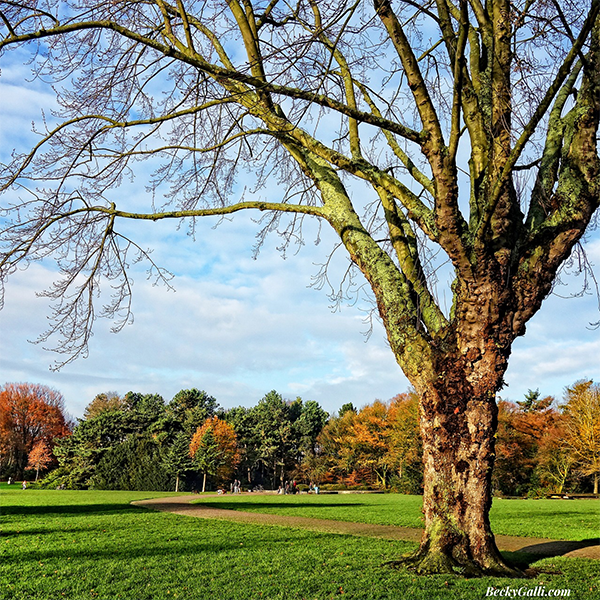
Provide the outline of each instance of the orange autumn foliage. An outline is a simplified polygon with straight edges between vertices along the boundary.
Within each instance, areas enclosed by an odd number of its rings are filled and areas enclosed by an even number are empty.
[[[43,470],[53,462],[52,452],[49,446],[45,440],[41,440],[35,444],[28,456],[28,467],[36,470],[35,482],[38,480],[40,470]]]
[[[14,472],[15,477],[21,478],[27,466],[29,454],[37,443],[44,442],[52,449],[55,439],[70,434],[70,428],[64,408],[64,400],[59,392],[43,385],[24,383],[10,383],[0,387],[0,452],[3,467]]]
[[[319,441],[324,453],[330,456],[330,474],[350,487],[365,485],[387,488],[393,476],[399,481],[406,473],[406,468],[415,465],[420,468],[422,450],[418,426],[418,401],[415,394],[399,394],[388,402],[376,401],[357,412],[350,410],[345,412],[339,417],[330,420],[324,429]]]
[[[222,482],[230,478],[240,461],[241,456],[237,444],[237,434],[230,424],[215,416],[206,420],[195,432],[190,443],[190,456],[196,460],[204,472],[216,476],[217,481]]]

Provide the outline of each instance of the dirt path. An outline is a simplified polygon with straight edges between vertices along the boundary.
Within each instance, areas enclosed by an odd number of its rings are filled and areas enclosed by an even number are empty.
[[[198,518],[217,519],[246,523],[292,527],[322,532],[393,539],[416,542],[420,540],[422,530],[414,528],[348,522],[292,516],[257,513],[207,507],[201,504],[189,504],[198,497],[182,496],[136,501],[131,504],[150,509]],[[593,539],[580,542],[496,535],[496,541],[500,550],[515,552],[524,552],[548,557],[561,556],[600,559],[600,538]]]

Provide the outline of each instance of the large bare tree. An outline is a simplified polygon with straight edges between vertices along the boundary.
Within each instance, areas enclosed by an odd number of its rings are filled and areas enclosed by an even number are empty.
[[[34,148],[2,167],[1,184],[8,198],[2,220],[0,267],[3,280],[20,265],[43,257],[55,257],[64,275],[47,294],[56,300],[52,334],[70,358],[86,351],[94,310],[94,297],[102,277],[110,279],[117,292],[102,314],[127,320],[130,296],[127,266],[141,250],[138,242],[125,236],[119,223],[126,219],[189,219],[194,229],[200,217],[253,209],[264,211],[262,234],[277,228],[288,243],[298,234],[307,215],[328,223],[370,285],[396,361],[420,394],[420,419],[424,450],[424,533],[419,550],[410,560],[418,572],[519,574],[498,553],[488,519],[497,411],[495,396],[502,384],[512,344],[549,293],[560,268],[577,247],[600,202],[600,168],[597,135],[600,107],[600,0],[339,0],[134,0],[14,0],[0,2],[2,56],[13,47],[29,49],[35,73],[55,89],[59,107]],[[144,159],[154,166],[148,212],[134,212],[119,192],[119,184]],[[444,311],[431,286],[432,270],[446,259],[453,269],[452,308]],[[244,170],[254,183],[251,191],[239,194],[235,177]],[[266,183],[277,182],[279,198],[268,197]]]

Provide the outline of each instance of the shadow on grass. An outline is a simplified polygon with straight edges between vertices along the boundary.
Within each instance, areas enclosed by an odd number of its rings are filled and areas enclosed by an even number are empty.
[[[289,551],[290,538],[285,534],[273,536],[271,530],[266,537],[260,535],[248,536],[227,535],[226,530],[220,539],[207,530],[207,538],[203,540],[186,534],[176,533],[169,539],[166,532],[159,532],[151,539],[141,540],[106,537],[99,537],[84,549],[48,547],[32,549],[26,549],[2,558],[3,566],[21,566],[29,562],[38,562],[42,560],[49,564],[53,561],[74,561],[70,564],[89,562],[96,563],[105,560],[116,560],[128,563],[138,561],[143,565],[147,565],[149,560],[159,561],[163,558],[173,562],[190,557],[195,557],[201,561],[221,555],[225,561],[248,560],[248,556],[258,552],[262,556],[266,551],[274,556],[279,556],[283,553]],[[329,541],[329,535],[306,531],[295,536],[293,541],[302,542],[318,548],[322,540]],[[398,547],[400,551],[412,549],[413,545],[406,543]]]
[[[63,526],[38,528],[16,527],[8,528],[4,527],[0,533],[0,538],[9,538],[13,536],[17,537],[30,536],[34,536],[38,537],[59,534],[70,536],[76,535],[82,533],[88,534],[103,530],[101,525],[94,527],[76,527],[70,526],[66,528]]]
[[[22,517],[41,515],[64,515],[66,516],[71,515],[92,514],[96,515],[110,513],[120,512],[129,513],[136,509],[128,504],[118,503],[113,504],[50,505],[25,506],[21,505],[3,505],[1,510],[4,517],[11,516],[24,516]]]
[[[524,547],[516,551],[502,551],[501,553],[510,563],[522,568],[530,567],[534,563],[544,558],[554,558],[564,556],[573,551],[592,547],[600,545],[600,538],[592,538],[587,540],[575,541],[549,541]]]
[[[546,542],[525,547],[520,549],[520,552],[525,554],[550,557],[562,556],[573,551],[600,545],[600,538],[592,538],[587,540],[575,541],[562,541],[564,540]]]
[[[28,561],[37,561],[41,559],[45,561],[58,560],[88,561],[97,561],[117,558],[121,561],[132,561],[140,559],[167,557],[181,557],[193,555],[219,554],[225,552],[229,553],[240,549],[239,543],[210,541],[205,543],[200,542],[180,541],[175,540],[169,544],[166,540],[160,543],[139,545],[128,547],[121,543],[109,543],[82,551],[73,549],[45,549],[20,552],[11,557],[4,557],[2,562],[5,566],[9,564],[22,564]],[[246,544],[246,550],[259,545],[258,540],[256,544]]]

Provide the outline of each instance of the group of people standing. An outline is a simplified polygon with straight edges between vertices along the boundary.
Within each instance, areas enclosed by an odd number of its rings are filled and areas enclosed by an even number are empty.
[[[21,486],[24,491],[27,487],[27,481],[24,480]],[[7,481],[8,486],[9,485],[12,485],[13,481],[12,477],[9,477]]]
[[[295,494],[299,493],[297,482],[294,480],[290,482],[286,481],[284,485],[278,487],[278,494]],[[319,487],[311,482],[309,486],[308,493],[312,493],[319,494]]]
[[[298,493],[298,490],[296,481],[295,480],[291,482],[287,481],[286,480],[284,485],[280,485],[278,489],[278,494],[294,494]]]
[[[239,494],[241,491],[241,481],[240,481],[236,479],[235,481],[230,484],[230,492],[233,494]]]

